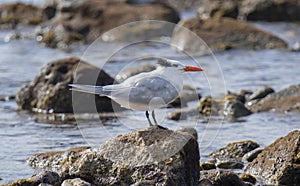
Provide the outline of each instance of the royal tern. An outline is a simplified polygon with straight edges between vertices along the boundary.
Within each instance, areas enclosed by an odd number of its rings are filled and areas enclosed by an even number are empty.
[[[183,64],[178,61],[168,59],[160,58],[157,63],[158,65],[156,69],[150,72],[146,72],[138,74],[134,76],[130,77],[121,83],[117,84],[102,86],[97,86],[77,84],[70,84],[72,90],[86,93],[97,94],[101,96],[106,96],[118,103],[123,107],[133,110],[145,111],[146,116],[150,126],[153,125],[149,117],[149,111],[152,111],[152,117],[155,125],[159,125],[158,124],[155,117],[154,110],[155,109],[163,107],[178,97],[183,88],[183,72],[202,71],[204,69],[199,67],[193,66],[187,66]]]

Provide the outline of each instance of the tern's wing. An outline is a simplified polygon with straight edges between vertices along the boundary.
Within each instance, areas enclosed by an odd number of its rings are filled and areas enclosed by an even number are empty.
[[[174,83],[163,77],[159,76],[152,76],[154,77],[149,77],[141,79],[135,83],[133,87],[131,89],[129,95],[129,99],[131,102],[140,103],[144,103],[148,104],[154,98],[161,98],[164,102],[166,104],[178,97],[180,91]]]
[[[74,84],[69,84],[69,86],[73,88],[70,89],[76,91],[81,92],[93,94],[105,95],[109,95],[109,91],[103,90],[103,86],[94,86],[90,85]]]

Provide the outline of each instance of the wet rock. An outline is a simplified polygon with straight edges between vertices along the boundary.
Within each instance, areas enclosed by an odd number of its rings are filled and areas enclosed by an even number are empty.
[[[233,172],[229,171],[219,170],[210,170],[206,171],[201,171],[200,178],[200,180],[207,179],[211,181],[214,186],[246,186],[246,185],[238,176],[238,175]]]
[[[300,112],[300,96],[299,98],[300,92],[300,85],[294,85],[289,87],[278,92],[277,92],[270,94],[258,102],[253,102],[255,103],[249,102],[248,104],[250,109],[255,112],[268,111],[282,112],[289,111],[295,111]]]
[[[14,28],[20,23],[28,24],[32,25],[36,25],[46,20],[42,15],[42,11],[37,7],[30,5],[22,3],[11,3],[9,4],[5,4],[0,6],[0,25],[6,25],[10,28]]]
[[[242,141],[230,143],[225,147],[222,148],[210,154],[209,153],[209,157],[217,159],[235,159],[239,161],[242,161],[242,157],[247,153],[259,147],[259,146],[256,142],[249,140],[244,140],[246,141]]]
[[[269,87],[265,87],[256,91],[248,97],[249,102],[250,101],[254,100],[261,99],[274,92],[275,92],[273,88]]]
[[[206,19],[212,17],[226,17],[237,18],[239,13],[239,1],[235,0],[226,1],[218,0],[213,0],[215,1],[209,0],[203,0],[197,11],[200,18]]]
[[[216,167],[215,163],[211,162],[200,162],[200,170],[202,171],[203,170],[207,170],[216,169]]]
[[[95,104],[98,112],[109,112],[118,110],[119,106],[113,101],[114,109],[112,105],[112,101],[108,98],[78,92],[74,92],[73,95],[76,100],[72,102],[72,92],[70,89],[69,84],[75,83],[103,85],[113,84],[114,79],[102,70],[77,58],[67,58],[55,61],[49,63],[43,67],[33,81],[20,89],[16,96],[16,101],[20,108],[32,111],[46,113],[72,113],[73,111],[80,112],[96,112],[95,108],[91,108],[90,102]],[[72,109],[76,107],[76,111]]]
[[[179,185],[195,185],[198,183],[200,170],[199,165],[199,152],[197,140],[190,133],[179,131],[175,132],[167,129],[163,129],[154,126],[143,130],[135,131],[123,135],[119,135],[113,139],[102,145],[98,148],[85,150],[72,154],[66,152],[59,155],[56,153],[54,158],[50,158],[53,163],[43,164],[50,170],[52,166],[60,172],[63,178],[72,177],[80,178],[94,185],[128,185],[136,183],[143,184]],[[43,156],[39,155],[31,158],[34,162],[45,161]]]
[[[296,21],[300,20],[300,16],[298,13],[300,9],[300,5],[299,1],[295,0],[241,0],[243,1],[235,0],[228,0],[224,1],[220,0],[203,0],[198,9],[198,14],[201,18],[220,17],[229,17],[237,19],[256,21]]]
[[[176,110],[168,114],[167,117],[168,119],[177,121],[181,120],[185,120],[189,117],[195,117],[199,115],[199,111],[197,109],[193,109],[187,110],[177,109],[179,110]]]
[[[300,12],[300,2],[296,0],[244,0],[243,2],[242,0],[239,10],[239,16],[243,18],[244,19],[254,21],[299,21],[300,19],[299,10]]]
[[[291,132],[286,136],[278,139],[273,143],[265,148],[258,156],[258,157],[248,164],[245,170],[248,173],[255,176],[263,181],[263,184],[278,185],[296,185],[300,183],[300,131],[296,130]]]
[[[217,162],[216,166],[219,168],[226,169],[242,169],[244,166],[245,165],[241,162],[235,160],[235,159],[232,160],[228,159],[230,160],[226,160],[224,161],[222,160]]]
[[[258,155],[259,154],[261,153],[263,149],[259,148],[258,148],[254,149],[254,150],[247,153],[243,156],[242,161],[245,162],[252,162]]]
[[[70,179],[64,180],[62,184],[60,185],[63,186],[91,186],[91,184],[79,178],[74,178],[76,179]]]
[[[60,185],[61,181],[61,179],[59,175],[55,172],[48,171],[44,171],[27,179],[21,179],[17,181],[13,182],[9,184],[6,185],[9,186],[17,186],[24,185],[33,186],[41,184],[48,184],[56,186]]]
[[[239,178],[245,182],[246,182],[250,183],[254,185],[256,182],[256,178],[253,176],[249,174],[248,174],[243,173],[239,175]]]
[[[245,106],[241,101],[237,100],[229,100],[225,102],[224,107],[224,115],[227,117],[232,118],[236,118],[250,115],[252,112],[247,108]]]
[[[41,30],[45,29],[49,32],[41,31],[40,33],[40,37],[46,37],[41,33],[51,33],[55,39],[54,40],[58,42],[62,41],[63,43],[70,44],[76,42],[85,42],[87,43],[92,42],[107,31],[127,23],[142,20],[161,20],[176,23],[179,21],[179,14],[172,8],[164,4],[155,3],[147,4],[130,4],[120,0],[106,1],[79,0],[75,1],[55,1],[52,6],[56,4],[56,16],[52,19],[50,24]],[[157,32],[162,32],[163,28],[151,28],[147,26],[136,24],[135,27],[128,27],[128,33],[115,33],[115,36],[105,36],[104,40],[110,41],[116,39],[113,37],[121,37],[129,39],[132,36],[138,37],[138,35],[149,34],[148,31],[157,35],[162,36]],[[173,28],[168,27],[163,29],[173,29]]]
[[[172,44],[178,48],[179,50],[192,52],[199,51],[199,49],[205,49],[206,47],[203,42],[198,41],[196,37],[185,30],[185,27],[193,32],[199,37],[205,41],[208,46],[214,50],[224,50],[232,48],[245,49],[287,48],[287,43],[281,39],[270,33],[261,30],[250,24],[230,18],[212,18],[206,19],[196,18],[192,18],[187,20],[181,21],[175,29],[173,35],[172,40]]]
[[[5,101],[6,99],[4,97],[0,97],[0,101]]]
[[[200,103],[197,109],[201,114],[205,116],[216,115],[220,115],[221,111],[222,113],[223,102],[222,100],[214,99],[210,97],[205,97],[200,100]]]

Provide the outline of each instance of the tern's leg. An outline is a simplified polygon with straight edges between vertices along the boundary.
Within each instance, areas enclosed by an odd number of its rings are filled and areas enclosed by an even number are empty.
[[[147,110],[145,113],[150,126],[154,126],[153,125],[150,120],[149,116],[149,112]]]
[[[152,117],[154,121],[155,125],[158,125],[157,120],[156,121],[154,110],[152,112]]]

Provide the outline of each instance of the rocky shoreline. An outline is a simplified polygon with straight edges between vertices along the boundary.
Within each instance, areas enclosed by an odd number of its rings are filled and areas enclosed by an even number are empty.
[[[27,163],[40,173],[5,185],[10,186],[65,186],[76,185],[80,186],[99,185],[131,185],[135,186],[158,185],[224,186],[239,185],[296,185],[300,183],[300,130],[295,130],[264,148],[254,141],[246,140],[230,143],[226,146],[209,154],[210,161],[202,162],[200,158],[199,145],[197,141],[197,131],[191,127],[175,131],[158,127],[151,127],[117,136],[97,148],[85,147],[77,147],[64,151],[42,152],[28,158]],[[187,34],[182,28],[188,28],[207,43],[209,47],[215,51],[223,51],[231,49],[256,50],[267,49],[287,49],[288,43],[275,35],[257,28],[245,20],[274,21],[299,21],[300,3],[295,0],[268,0],[218,1],[205,0],[198,4],[198,17],[181,20],[178,8],[183,2],[177,1],[176,8],[165,2],[139,3],[124,0],[102,1],[83,0],[69,1],[50,0],[41,7],[19,3],[14,3],[0,6],[0,29],[16,29],[21,25],[30,25],[35,28],[33,36],[36,41],[47,47],[65,49],[74,44],[89,44],[108,30],[129,22],[154,19],[173,23],[172,27],[149,28],[149,25],[131,28],[135,36],[147,32],[152,37],[162,36],[161,30],[172,34],[171,41],[179,50],[193,52],[204,46],[190,44],[194,38]],[[14,95],[0,98],[0,102],[15,100],[21,110],[26,110],[32,115],[39,114],[47,121],[48,117],[63,121],[75,121],[74,114],[97,113],[108,113],[108,117],[117,117],[111,112],[122,112],[124,109],[110,99],[76,92],[75,97],[83,102],[74,102],[68,85],[72,83],[107,85],[119,82],[135,74],[153,70],[154,66],[140,66],[127,72],[122,77],[114,79],[105,71],[78,58],[70,57],[49,62],[41,69],[34,79],[23,87]],[[300,112],[300,83],[281,90],[275,90],[270,87],[263,87],[259,90],[242,90],[238,93],[229,92],[226,96],[220,98],[204,97],[187,85],[183,93],[173,102],[167,106],[171,108],[184,107],[191,101],[198,101],[198,106],[189,110],[179,109],[169,114],[168,119],[177,121],[194,117],[225,116],[230,122],[260,112]],[[117,42],[129,39],[125,33],[116,39],[108,40]],[[21,33],[16,33],[6,41],[14,39],[24,39]],[[95,108],[88,107],[91,102],[95,103]],[[91,83],[91,78],[96,81]]]
[[[185,129],[174,131],[157,127],[150,127],[145,129],[118,136],[97,148],[83,147],[79,147],[63,151],[49,152],[36,154],[27,159],[28,164],[32,167],[40,171],[40,173],[29,178],[16,181],[6,186],[29,185],[63,185],[169,185],[192,185],[190,186],[219,185],[225,186],[234,185],[253,185],[257,184],[286,185],[295,185],[300,182],[299,165],[300,131],[296,130],[281,138],[265,148],[258,150],[259,145],[255,142],[249,140],[231,143],[209,155],[212,159],[210,162],[201,162],[197,140],[194,134],[197,133],[194,129]]]

